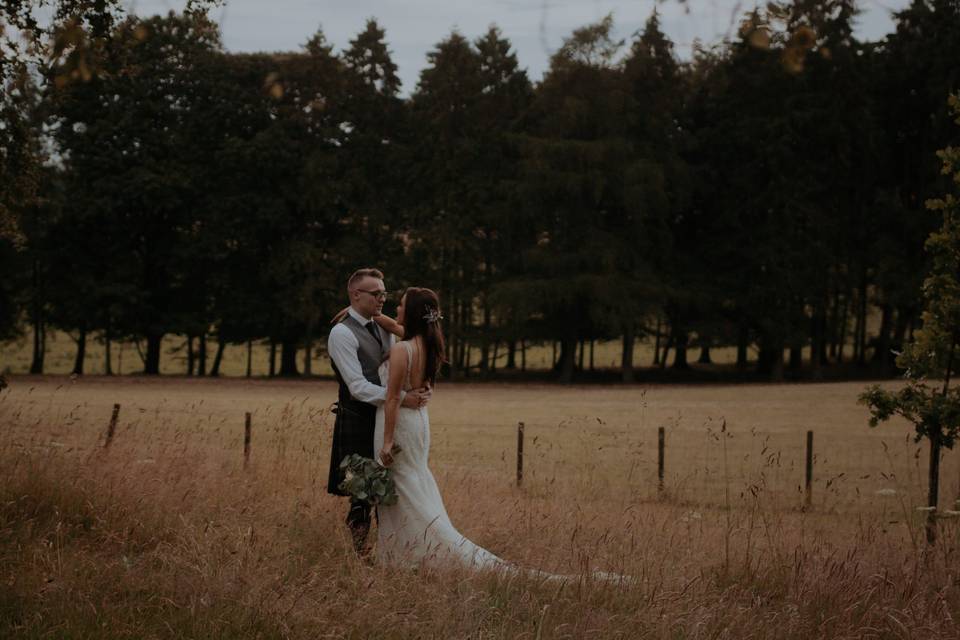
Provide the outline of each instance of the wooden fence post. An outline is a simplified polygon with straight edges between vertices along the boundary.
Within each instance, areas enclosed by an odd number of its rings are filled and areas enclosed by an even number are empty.
[[[523,455],[524,433],[525,426],[523,421],[518,423],[517,442],[517,487],[521,486],[523,475]]]
[[[805,490],[805,508],[809,509],[812,504],[813,465],[813,431],[808,429],[806,436],[806,467]]]
[[[114,404],[110,421],[109,423],[104,446],[104,449],[109,448],[114,437],[120,409],[120,404]]]
[[[251,441],[251,431],[252,427],[251,422],[251,413],[246,411],[245,418],[244,443],[244,468],[247,468],[249,464]]]
[[[658,429],[658,491],[662,493],[664,490],[664,472],[665,464],[664,460],[665,456],[665,428],[661,426]]]

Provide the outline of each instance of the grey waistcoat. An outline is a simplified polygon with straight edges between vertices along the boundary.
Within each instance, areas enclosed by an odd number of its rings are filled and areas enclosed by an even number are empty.
[[[359,342],[358,357],[364,377],[373,384],[381,385],[378,370],[389,350],[389,340],[380,329],[378,325],[374,325],[381,337],[383,343],[382,347],[363,325],[347,313],[342,323],[353,332]],[[345,387],[341,380],[341,388]]]

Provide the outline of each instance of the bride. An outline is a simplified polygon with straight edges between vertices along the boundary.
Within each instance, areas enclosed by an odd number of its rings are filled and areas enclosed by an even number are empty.
[[[401,406],[401,392],[434,384],[444,354],[444,340],[440,322],[442,318],[438,296],[431,289],[411,287],[403,294],[397,312],[397,321],[383,315],[373,317],[384,328],[402,339],[395,344],[380,369],[381,380],[387,390],[385,403],[377,410],[374,445],[379,463],[390,468],[398,496],[397,504],[378,507],[377,559],[385,564],[406,565],[425,563],[460,564],[476,568],[494,568],[511,566],[495,555],[465,538],[453,525],[446,511],[438,486],[428,465],[431,434],[427,407],[412,409]]]
[[[459,565],[476,569],[494,569],[551,581],[567,581],[575,577],[524,569],[502,559],[463,536],[451,522],[428,462],[431,436],[427,406],[415,409],[401,406],[401,391],[433,385],[443,360],[444,340],[440,322],[442,318],[438,296],[431,289],[411,287],[403,294],[397,312],[397,321],[382,314],[373,318],[380,326],[402,339],[391,348],[388,358],[380,367],[381,382],[386,386],[386,402],[377,410],[374,443],[377,461],[391,469],[398,498],[394,505],[378,505],[377,559],[383,564],[413,566],[422,564]],[[594,570],[591,574],[594,580],[622,584],[633,581],[630,577]]]

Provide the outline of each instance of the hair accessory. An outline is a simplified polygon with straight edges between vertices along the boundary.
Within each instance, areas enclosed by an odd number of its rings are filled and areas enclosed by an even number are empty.
[[[428,323],[435,323],[443,319],[442,313],[437,309],[433,307],[427,306],[427,313],[422,317]]]

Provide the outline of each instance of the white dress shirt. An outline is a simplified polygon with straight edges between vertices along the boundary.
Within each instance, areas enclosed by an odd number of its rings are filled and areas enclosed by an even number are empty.
[[[355,334],[341,322],[332,328],[327,340],[327,350],[347,386],[352,397],[360,401],[379,406],[386,401],[386,387],[372,383],[364,377],[358,355],[359,343]],[[376,323],[363,317],[351,307],[347,312],[363,326],[371,322],[387,349],[394,344],[394,336],[385,331]],[[405,394],[401,391],[401,401]]]

